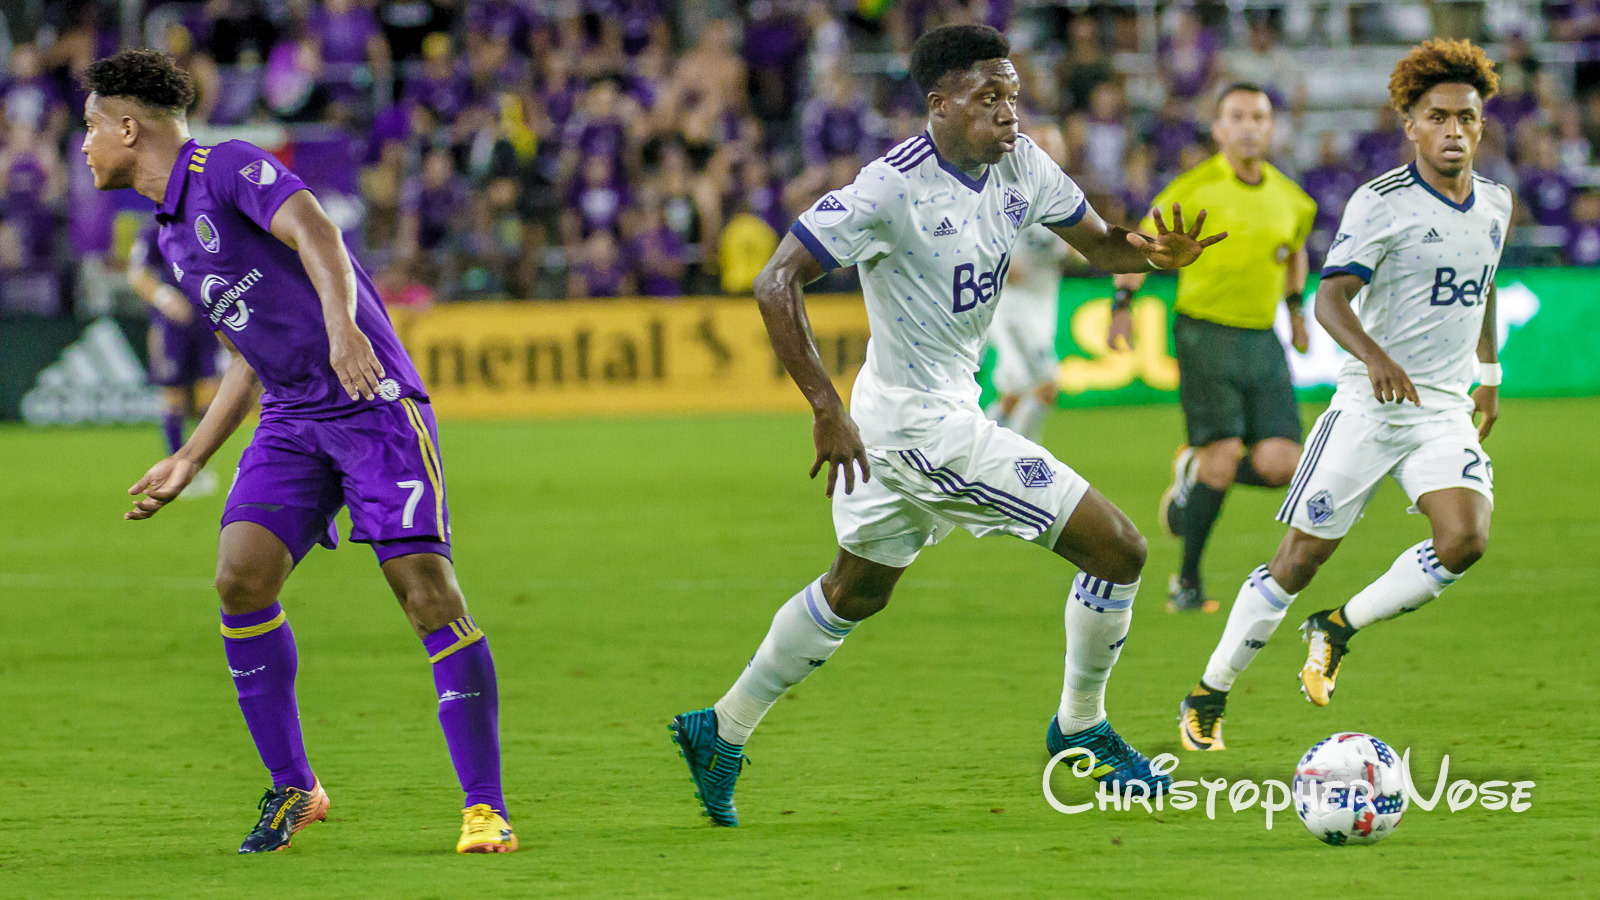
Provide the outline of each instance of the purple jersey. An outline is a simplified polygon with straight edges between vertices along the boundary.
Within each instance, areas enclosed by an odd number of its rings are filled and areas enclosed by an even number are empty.
[[[1569,226],[1567,230],[1566,253],[1568,262],[1573,265],[1584,266],[1600,266],[1600,223],[1586,222]]]
[[[359,64],[367,61],[367,46],[372,37],[380,35],[381,31],[376,18],[370,10],[360,7],[352,7],[341,13],[335,13],[320,7],[313,10],[306,23],[307,32],[318,35],[324,62],[335,64]]]
[[[628,254],[639,280],[639,293],[644,296],[657,297],[676,297],[682,294],[683,271],[689,261],[688,248],[671,228],[664,226],[640,233],[631,243]]]
[[[370,342],[386,373],[373,400],[348,398],[331,367],[320,299],[296,252],[270,233],[271,218],[287,199],[308,187],[267,152],[244,141],[230,141],[208,149],[191,140],[181,149],[156,216],[161,226],[158,247],[177,277],[179,286],[214,330],[226,336],[256,372],[264,388],[261,418],[332,419],[408,397],[426,401],[421,379],[397,337],[372,282],[359,263],[352,257],[356,283],[356,324]]]

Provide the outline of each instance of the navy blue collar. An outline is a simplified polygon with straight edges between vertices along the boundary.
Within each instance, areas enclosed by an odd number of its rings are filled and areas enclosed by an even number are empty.
[[[982,175],[976,179],[972,178],[940,154],[930,130],[927,134],[929,146],[933,148],[933,154],[939,166],[965,186],[975,192],[981,192],[985,185],[992,166],[986,165]]]
[[[1461,212],[1469,211],[1474,205],[1476,193],[1475,187],[1463,203],[1457,203],[1448,198],[1426,182],[1421,175],[1415,162],[1408,163],[1408,169],[1416,182],[1439,200],[1451,208]]]

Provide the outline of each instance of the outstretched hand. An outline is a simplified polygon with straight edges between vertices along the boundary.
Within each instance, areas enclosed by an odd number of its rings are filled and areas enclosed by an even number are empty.
[[[814,479],[826,464],[828,468],[826,496],[832,499],[841,467],[843,471],[845,494],[853,493],[855,485],[855,467],[859,467],[861,482],[865,483],[870,477],[870,469],[864,446],[856,426],[849,416],[841,410],[834,413],[819,413],[814,417],[813,434],[817,454],[809,476]]]
[[[1199,237],[1207,213],[1203,209],[1196,217],[1192,227],[1186,230],[1180,204],[1174,203],[1172,209],[1173,227],[1169,230],[1159,207],[1151,211],[1157,234],[1152,236],[1137,232],[1129,232],[1126,239],[1159,269],[1174,269],[1188,266],[1199,258],[1204,249],[1226,238],[1227,231],[1204,238]]]
[[[136,497],[144,493],[142,498],[135,500],[133,509],[124,513],[124,520],[141,520],[150,518],[169,502],[177,497],[199,472],[201,467],[190,461],[172,455],[156,463],[141,479],[128,489],[128,493]]]

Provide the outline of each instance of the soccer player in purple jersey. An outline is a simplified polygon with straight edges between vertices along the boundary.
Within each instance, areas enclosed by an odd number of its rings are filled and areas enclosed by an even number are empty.
[[[296,831],[326,817],[330,799],[306,760],[295,696],[296,646],[277,596],[290,572],[314,544],[335,547],[334,515],[346,505],[352,516],[351,540],[372,544],[385,576],[429,655],[439,696],[439,719],[467,801],[458,852],[510,852],[517,846],[501,793],[496,681],[489,646],[467,610],[451,564],[448,514],[434,419],[418,374],[396,336],[371,281],[345,248],[340,232],[302,181],[261,149],[239,140],[204,148],[190,138],[184,111],[195,96],[191,79],[167,54],[133,49],[96,62],[86,72],[85,137],[82,148],[99,190],[133,188],[158,203],[159,249],[182,290],[233,355],[216,397],[187,444],[152,467],[129,491],[138,498],[125,519],[146,520],[181,493],[261,398],[261,419],[225,504],[216,574],[225,651],[247,725],[274,782],[240,854],[285,849]]]

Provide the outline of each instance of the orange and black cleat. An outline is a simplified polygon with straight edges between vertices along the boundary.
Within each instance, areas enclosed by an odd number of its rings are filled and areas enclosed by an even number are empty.
[[[271,852],[287,849],[294,834],[314,822],[324,821],[331,803],[318,779],[310,791],[292,787],[269,789],[258,804],[261,814],[259,821],[240,846],[239,854]]]

